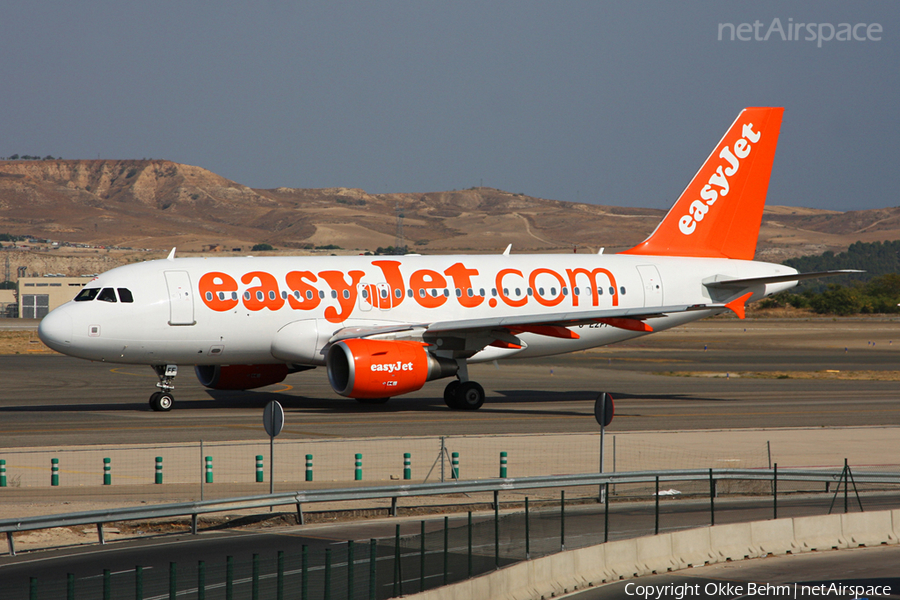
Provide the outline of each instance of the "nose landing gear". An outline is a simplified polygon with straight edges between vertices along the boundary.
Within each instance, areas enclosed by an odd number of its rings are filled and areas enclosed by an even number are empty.
[[[173,380],[177,373],[177,365],[152,365],[153,368],[160,380],[156,385],[161,390],[151,395],[149,401],[149,405],[152,410],[166,412],[172,409],[174,402],[174,398],[171,392],[174,388]]]

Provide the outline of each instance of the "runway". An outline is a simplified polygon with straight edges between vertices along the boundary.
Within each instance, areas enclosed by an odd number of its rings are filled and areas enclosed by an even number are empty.
[[[800,321],[712,319],[622,344],[576,354],[470,367],[470,376],[485,387],[488,400],[479,412],[451,411],[443,404],[443,381],[427,383],[423,389],[380,406],[362,405],[333,393],[323,368],[292,375],[282,384],[246,392],[210,391],[199,385],[190,367],[183,367],[176,380],[175,409],[169,413],[153,413],[146,402],[157,381],[150,367],[96,363],[56,355],[0,357],[0,376],[5,384],[0,409],[0,433],[5,447],[60,445],[173,442],[260,439],[262,407],[275,398],[285,407],[286,423],[282,438],[300,438],[596,431],[592,404],[599,391],[611,392],[616,400],[616,418],[608,431],[639,431],[900,425],[897,379],[900,354],[900,323],[892,320],[862,319]],[[839,371],[811,379],[801,378],[822,371]],[[834,379],[852,374],[856,379]]]

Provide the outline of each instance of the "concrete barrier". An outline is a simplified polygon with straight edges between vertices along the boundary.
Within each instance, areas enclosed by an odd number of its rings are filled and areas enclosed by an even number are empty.
[[[472,579],[406,597],[417,600],[478,600],[485,598],[500,600],[538,600],[609,582],[655,572],[663,572],[727,560],[816,549],[846,548],[850,546],[900,543],[900,510],[808,517],[716,526],[628,540],[621,540],[587,548],[572,550],[529,561],[518,563]]]
[[[607,543],[606,565],[607,581],[611,581],[630,578],[635,576],[639,570],[638,566],[637,545],[636,539],[627,539]]]
[[[711,549],[709,527],[685,530],[672,533],[673,559],[678,569],[718,562],[718,558]]]
[[[710,546],[718,561],[735,561],[758,557],[760,553],[751,546],[751,528],[750,523],[737,523],[731,524],[714,526],[709,528],[710,540]]]
[[[843,535],[841,515],[835,514],[821,516],[797,517],[793,519],[794,523],[795,552],[803,552],[815,550],[826,550],[846,548],[850,545]]]
[[[778,520],[760,521],[750,523],[750,546],[755,551],[757,556],[765,556],[769,554],[778,555],[792,552],[795,549],[793,519],[779,519]]]
[[[869,546],[875,546],[883,544],[898,544],[898,538],[893,532],[891,511],[880,511],[879,512],[849,513],[840,515],[843,537],[850,547]]]
[[[637,575],[644,575],[667,572],[679,568],[673,557],[672,544],[672,534],[662,534],[656,536],[636,538]]]

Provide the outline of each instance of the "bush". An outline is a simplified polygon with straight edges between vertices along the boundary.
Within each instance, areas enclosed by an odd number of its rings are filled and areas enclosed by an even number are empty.
[[[254,245],[250,250],[254,252],[266,251],[270,251],[274,250],[274,247],[267,243],[261,243]]]

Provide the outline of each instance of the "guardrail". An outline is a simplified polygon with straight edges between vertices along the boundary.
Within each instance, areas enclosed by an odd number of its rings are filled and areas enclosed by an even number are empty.
[[[843,470],[738,469],[714,469],[583,474],[461,481],[301,491],[216,500],[121,508],[0,520],[0,533],[6,533],[10,555],[15,555],[13,533],[18,532],[82,525],[97,525],[99,543],[104,544],[103,527],[105,523],[186,516],[192,516],[192,533],[197,533],[197,516],[211,513],[291,505],[296,505],[299,523],[303,523],[302,504],[392,498],[391,515],[396,516],[397,498],[468,493],[493,493],[496,506],[499,492],[503,491],[644,483],[710,480],[712,495],[716,481],[729,480],[790,481],[836,483],[846,482],[849,474],[854,484],[900,484],[900,473],[864,472],[852,475],[846,465]]]

